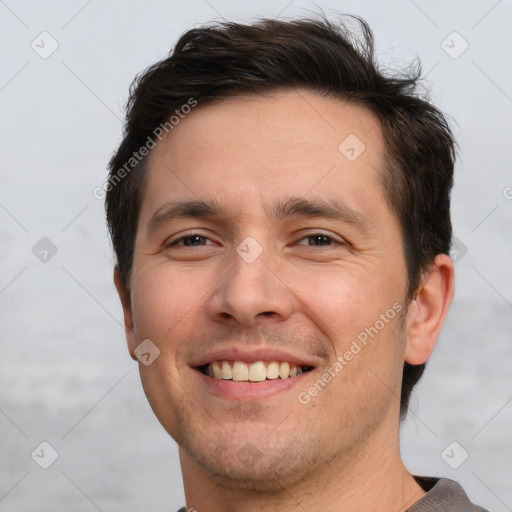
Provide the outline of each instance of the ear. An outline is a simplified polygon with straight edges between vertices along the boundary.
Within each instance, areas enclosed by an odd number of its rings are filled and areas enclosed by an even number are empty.
[[[407,341],[405,355],[405,361],[412,365],[419,365],[425,363],[431,356],[454,295],[454,264],[448,255],[441,254],[436,257],[430,271],[425,275],[417,294],[409,306],[407,317]]]
[[[116,266],[114,270],[114,282],[122,305],[124,318],[125,334],[130,355],[135,360],[137,359],[134,353],[134,351],[137,345],[134,330],[133,319],[132,314],[130,293],[124,286],[118,266]]]

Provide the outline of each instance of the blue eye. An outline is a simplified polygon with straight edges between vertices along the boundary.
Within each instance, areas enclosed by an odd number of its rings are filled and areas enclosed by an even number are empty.
[[[299,240],[298,245],[313,247],[326,247],[338,245],[345,245],[333,237],[323,233],[314,233],[303,237]],[[168,244],[167,247],[197,247],[215,244],[211,239],[198,233],[192,233],[180,237]]]
[[[330,237],[326,235],[320,234],[316,234],[318,235],[312,235],[307,237],[310,246],[311,245],[316,246],[320,246],[331,245],[333,241],[334,240]]]
[[[181,237],[174,241],[168,245],[173,246],[180,245],[189,247],[198,246],[208,245],[207,241],[211,241],[207,237],[197,234],[192,234],[185,236]]]
[[[299,241],[299,245],[306,245],[316,247],[322,247],[331,245],[336,242],[332,237],[321,233],[317,233],[319,234],[314,234],[306,236]]]

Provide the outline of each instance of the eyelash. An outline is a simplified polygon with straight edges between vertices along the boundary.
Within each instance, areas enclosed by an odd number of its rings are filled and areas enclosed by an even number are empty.
[[[165,245],[168,247],[177,246],[179,242],[184,241],[184,240],[196,237],[201,237],[199,238],[210,240],[208,237],[200,233],[189,233],[191,234],[184,235],[173,241]],[[183,247],[189,247],[187,246],[183,245],[185,246]]]
[[[319,232],[308,234],[299,239],[299,242],[303,240],[310,239],[317,237],[323,237],[329,239],[331,243],[329,243],[324,246],[318,245],[320,246],[301,244],[298,245],[305,245],[308,247],[329,247],[334,244],[341,245],[347,245],[346,241],[341,241],[332,236],[325,233]],[[194,232],[184,235],[166,245],[166,247],[173,247],[178,246],[179,243],[185,241],[183,240],[190,239],[195,237],[199,237],[202,239],[211,240],[210,238],[200,233]],[[183,245],[180,247],[197,247],[212,244],[201,244],[196,246],[191,245],[189,246]]]

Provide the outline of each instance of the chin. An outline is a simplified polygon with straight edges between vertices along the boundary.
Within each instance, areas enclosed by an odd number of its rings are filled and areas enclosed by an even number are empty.
[[[280,454],[270,457],[265,454],[261,454],[258,459],[253,461],[241,460],[230,451],[229,456],[237,458],[228,462],[226,450],[220,448],[217,453],[222,453],[222,457],[210,457],[204,453],[188,453],[194,460],[209,476],[220,484],[229,488],[264,492],[280,491],[284,488],[296,485],[308,477],[311,473],[311,459],[307,465],[297,458],[297,453]]]
[[[177,440],[182,449],[194,464],[218,483],[229,488],[259,491],[280,491],[285,487],[296,485],[310,475],[313,468],[320,463],[319,456],[322,452],[321,444],[317,438],[300,429],[296,425],[294,429],[285,428],[280,432],[278,428],[272,432],[260,430],[256,428],[227,430],[222,428],[211,430],[194,429],[182,430]]]

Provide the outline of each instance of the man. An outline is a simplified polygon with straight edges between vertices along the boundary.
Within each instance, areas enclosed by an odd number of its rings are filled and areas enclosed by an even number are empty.
[[[115,282],[123,307],[128,345],[133,358],[138,359],[144,390],[159,421],[179,445],[187,509],[202,511],[304,510],[479,511],[454,481],[412,476],[403,465],[399,449],[399,423],[406,413],[409,396],[433,350],[452,299],[454,287],[449,206],[454,164],[454,140],[441,112],[413,94],[418,76],[388,77],[379,72],[374,60],[372,33],[361,19],[359,40],[347,25],[318,19],[289,21],[263,20],[251,26],[229,23],[191,30],[181,37],[170,56],[147,70],[133,85],[123,141],[111,161],[106,203],[107,217],[117,258]]]

